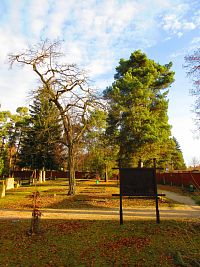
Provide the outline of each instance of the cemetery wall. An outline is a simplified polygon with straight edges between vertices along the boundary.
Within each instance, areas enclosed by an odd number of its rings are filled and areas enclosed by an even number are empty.
[[[178,173],[157,173],[156,175],[156,179],[158,184],[167,184],[171,185],[188,187],[188,186],[192,185],[197,188],[199,188],[200,186],[200,173],[184,172],[180,172]]]

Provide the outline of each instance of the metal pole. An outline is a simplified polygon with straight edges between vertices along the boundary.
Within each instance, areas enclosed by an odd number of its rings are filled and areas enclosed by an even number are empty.
[[[121,178],[121,171],[119,168],[119,175],[120,189],[120,225],[123,225],[123,206],[122,202],[123,198],[122,189],[122,185],[121,181],[122,183]],[[118,165],[121,165],[121,161],[120,164]]]
[[[120,225],[123,225],[123,212],[122,199],[122,194],[120,191]]]
[[[158,199],[157,187],[156,176],[156,158],[153,159],[154,169],[154,175],[155,189],[155,194],[156,208],[156,223],[160,223],[160,216],[159,212]]]

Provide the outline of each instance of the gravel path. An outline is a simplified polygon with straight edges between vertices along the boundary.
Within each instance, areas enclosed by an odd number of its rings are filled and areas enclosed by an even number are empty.
[[[112,209],[108,210],[104,209],[100,210],[90,209],[84,210],[86,209],[77,210],[79,209],[67,209],[63,210],[53,209],[42,209],[42,219],[72,219],[95,220],[119,220],[119,209]],[[200,206],[179,206],[181,207],[160,208],[160,214],[161,220],[186,218],[200,218]],[[137,208],[133,209],[123,209],[124,220],[134,220],[143,219],[141,220],[155,219],[155,208],[142,208],[140,209]],[[10,219],[15,220],[26,219],[30,219],[32,214],[31,210],[22,210],[0,209],[0,219]]]
[[[183,196],[173,192],[169,191],[162,190],[158,190],[158,194],[159,193],[165,194],[167,198],[180,203],[183,204],[188,205],[197,206],[194,200],[192,199],[188,196]]]

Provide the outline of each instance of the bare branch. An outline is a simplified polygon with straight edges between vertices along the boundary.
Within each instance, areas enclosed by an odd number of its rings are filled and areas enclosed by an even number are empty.
[[[61,64],[59,61],[62,55],[60,52],[60,41],[58,41],[51,43],[48,39],[36,45],[31,47],[17,54],[9,54],[8,58],[11,68],[15,62],[22,66],[29,65],[40,79],[41,85],[38,90],[43,90],[48,100],[53,102],[58,109],[63,126],[65,144],[68,148],[69,167],[74,164],[75,156],[75,145],[77,145],[84,132],[88,126],[89,122],[90,111],[97,107],[101,108],[104,106],[100,98],[89,85],[89,80],[85,72],[79,69],[77,65],[73,64]]]

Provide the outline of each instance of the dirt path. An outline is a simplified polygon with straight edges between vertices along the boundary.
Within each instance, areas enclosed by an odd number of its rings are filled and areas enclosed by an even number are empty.
[[[119,220],[119,209],[103,209],[99,210],[93,209],[86,209],[88,210],[82,209],[81,210],[75,209],[42,209],[42,219],[72,219],[95,220]],[[160,208],[160,214],[161,220],[175,219],[186,218],[200,218],[200,206],[188,206],[185,205],[177,207],[172,207]],[[123,209],[124,219],[127,220],[134,220],[143,219],[141,220],[155,219],[155,208],[136,208],[134,209]],[[0,209],[0,219],[11,219],[15,220],[26,219],[30,219],[32,212],[29,210],[22,210]]]
[[[119,220],[119,209],[117,208],[107,209],[102,209],[42,209],[42,219],[65,219],[69,220],[73,219],[94,220]],[[197,206],[191,198],[186,196],[182,196],[176,193],[168,191],[163,190],[159,190],[159,193],[163,193],[166,194],[166,197],[183,204],[178,206],[166,207],[159,208],[160,212],[160,216],[161,220],[167,220],[185,218],[200,218],[200,206]],[[123,210],[124,220],[144,220],[155,219],[155,207],[150,207],[148,208],[133,208],[129,209],[125,208]],[[9,219],[16,220],[27,219],[31,219],[32,214],[32,210],[0,209],[0,219]]]
[[[196,206],[196,205],[195,201],[188,196],[184,196],[170,191],[162,190],[158,190],[158,193],[162,193],[166,195],[167,198],[180,203],[182,204]]]

